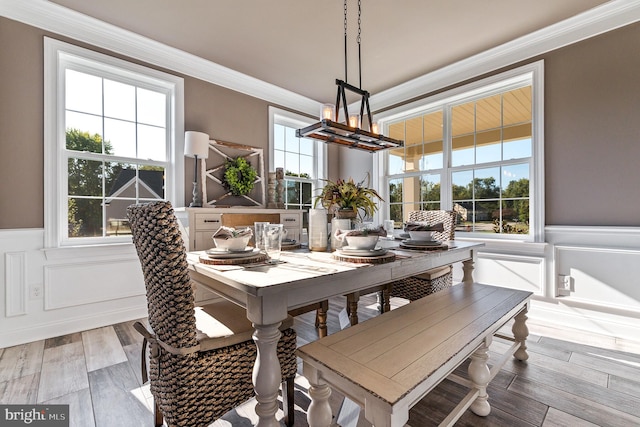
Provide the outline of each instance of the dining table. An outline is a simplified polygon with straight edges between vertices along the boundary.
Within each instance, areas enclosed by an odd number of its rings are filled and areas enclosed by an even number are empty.
[[[414,250],[401,248],[397,241],[380,239],[380,244],[396,257],[387,256],[386,262],[350,262],[329,252],[283,251],[277,264],[268,264],[264,262],[231,265],[214,265],[204,262],[205,252],[188,252],[189,274],[193,280],[222,297],[246,308],[247,317],[252,323],[255,329],[253,337],[257,347],[257,355],[253,372],[253,382],[256,401],[257,427],[274,427],[280,425],[276,417],[278,406],[278,394],[281,381],[281,372],[277,355],[277,345],[280,335],[279,327],[291,310],[334,297],[354,293],[422,273],[432,269],[462,262],[463,283],[473,283],[472,272],[478,249],[482,247],[483,243],[464,241],[446,241],[439,250]]]

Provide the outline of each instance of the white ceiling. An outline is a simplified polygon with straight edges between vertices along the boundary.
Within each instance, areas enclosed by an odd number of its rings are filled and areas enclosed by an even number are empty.
[[[112,0],[106,1],[52,0],[58,4],[115,25],[320,102],[335,102],[335,78],[344,79],[344,54],[343,1],[337,0],[187,0]],[[600,0],[362,0],[362,88],[374,94],[571,17],[607,2]],[[348,41],[349,83],[359,87],[357,63],[357,0],[348,0]]]

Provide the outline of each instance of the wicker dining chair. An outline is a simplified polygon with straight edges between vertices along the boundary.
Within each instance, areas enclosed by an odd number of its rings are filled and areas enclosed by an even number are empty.
[[[391,284],[390,297],[397,297],[413,301],[433,293],[452,286],[452,266],[445,266],[421,274],[396,281]],[[442,232],[433,232],[433,239],[444,242],[455,239],[455,227],[457,215],[456,211],[440,210],[422,210],[409,212],[409,222],[423,222],[431,224],[443,223],[444,228]]]
[[[253,328],[243,308],[226,301],[201,307],[194,307],[194,283],[189,279],[186,252],[175,215],[169,202],[159,201],[145,204],[132,205],[127,208],[133,240],[143,271],[147,298],[149,331],[138,321],[134,326],[143,336],[142,377],[146,383],[146,344],[150,345],[149,375],[154,404],[155,426],[161,426],[164,418],[168,426],[206,426],[227,412],[253,397],[252,373],[257,352],[255,344],[252,339]],[[286,426],[293,426],[293,380],[297,370],[295,354],[296,332],[287,325],[293,324],[290,317],[281,328],[282,335],[277,347],[283,380],[283,402]]]

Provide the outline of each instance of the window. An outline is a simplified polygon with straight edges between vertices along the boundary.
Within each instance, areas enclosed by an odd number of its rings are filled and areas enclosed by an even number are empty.
[[[284,201],[286,209],[303,209],[307,210],[313,207],[313,199],[315,194],[315,189],[324,186],[320,181],[326,177],[326,166],[324,160],[326,156],[326,147],[320,142],[305,138],[296,138],[296,130],[312,123],[310,119],[282,110],[270,107],[270,170],[273,171],[277,168],[283,168],[285,175],[285,188]],[[307,219],[305,214],[305,228],[307,225]]]
[[[156,71],[60,42],[46,39],[46,67],[49,76],[46,90],[48,114],[45,147],[48,169],[45,173],[50,182],[47,188],[46,225],[47,247],[131,241],[125,207],[133,203],[170,199],[179,203],[185,198],[177,193],[177,176],[182,177],[183,171],[177,172],[176,164],[182,164],[182,150],[176,150],[177,130],[176,115],[177,98],[182,96],[182,80]],[[180,153],[180,160],[176,162],[176,153]]]
[[[411,210],[453,209],[458,212],[457,237],[492,237],[542,241],[542,155],[541,64],[537,63],[441,95],[438,100],[423,101],[423,105],[412,105],[409,111],[386,117],[385,122],[389,136],[405,140],[405,147],[389,150],[385,155],[387,196],[389,200],[389,218],[399,223],[406,221]]]

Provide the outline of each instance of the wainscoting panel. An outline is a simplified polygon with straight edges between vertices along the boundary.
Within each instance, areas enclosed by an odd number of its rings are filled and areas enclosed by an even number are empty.
[[[7,252],[5,255],[5,264],[6,316],[9,317],[27,314],[27,301],[28,289],[26,271],[27,266],[26,257],[26,252]]]
[[[145,289],[140,265],[138,260],[123,260],[117,261],[54,265],[45,266],[45,310],[49,310],[94,303],[123,298],[145,295]]]
[[[612,248],[608,247],[593,247],[557,245],[555,249],[556,279],[561,275],[568,276],[570,281],[570,292],[568,296],[561,296],[560,299],[590,304],[597,306],[627,310],[640,313],[640,250]]]
[[[474,280],[478,282],[491,284],[533,292],[536,295],[544,296],[544,292],[545,262],[543,258],[539,257],[499,254],[479,252],[476,262],[476,269],[474,272]]]

